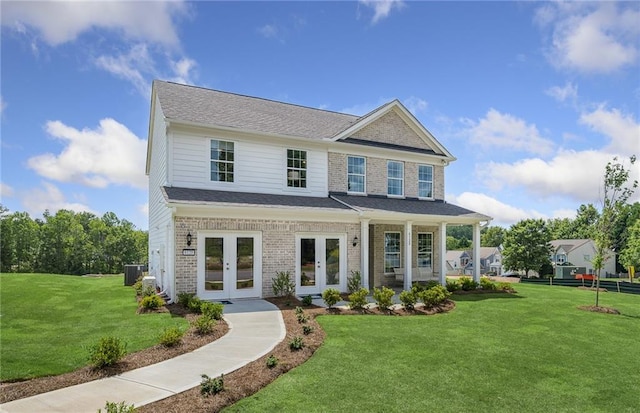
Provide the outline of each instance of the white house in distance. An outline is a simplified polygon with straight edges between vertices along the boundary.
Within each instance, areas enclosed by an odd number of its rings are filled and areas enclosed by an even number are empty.
[[[593,240],[589,239],[562,239],[550,241],[552,248],[551,260],[553,267],[565,265],[565,263],[569,263],[576,267],[584,267],[587,274],[594,274],[592,260],[596,252],[595,244]],[[614,251],[609,251],[607,255],[609,258],[605,261],[604,266],[601,271],[601,277],[605,277],[608,274],[615,274],[616,270],[616,257]]]
[[[346,292],[346,280],[352,271],[361,271],[364,287],[371,288],[394,281],[402,268],[402,286],[408,289],[418,274],[435,276],[444,284],[446,263],[446,225],[473,225],[474,245],[479,245],[481,224],[490,221],[489,217],[445,202],[445,167],[455,159],[397,99],[361,117],[264,99],[156,80],[152,89],[146,171],[149,177],[149,231],[150,271],[160,287],[174,300],[178,292],[194,292],[203,299],[224,299],[273,296],[272,279],[279,271],[289,272],[299,294],[318,294],[330,286]],[[476,263],[480,254],[477,247],[472,254]]]

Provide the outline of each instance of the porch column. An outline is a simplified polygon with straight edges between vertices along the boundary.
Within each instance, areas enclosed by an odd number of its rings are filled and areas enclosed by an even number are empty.
[[[412,255],[412,221],[406,221],[405,224],[405,259],[404,268],[405,266],[404,275],[404,290],[411,290],[412,272],[412,264],[413,260]]]
[[[439,240],[439,249],[440,255],[439,259],[440,275],[440,284],[444,286],[446,283],[446,233],[447,223],[445,222],[440,223]]]
[[[361,245],[361,279],[363,287],[369,289],[369,223],[370,219],[361,219],[360,223],[361,229],[360,241]]]
[[[481,265],[480,260],[480,224],[476,222],[473,226],[473,235],[472,239],[473,247],[472,257],[473,263],[473,278],[476,282],[480,282]]]

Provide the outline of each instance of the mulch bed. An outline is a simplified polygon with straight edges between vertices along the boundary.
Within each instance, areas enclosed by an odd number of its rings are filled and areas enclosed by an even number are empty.
[[[603,313],[610,314],[614,314],[619,315],[620,313],[619,311],[613,308],[592,305],[590,306],[579,306],[578,309],[586,311]]]
[[[582,290],[596,291],[596,288],[594,287],[580,286],[576,288]],[[598,290],[601,292],[606,292],[609,291],[605,288],[599,288]]]
[[[222,320],[216,324],[211,334],[200,336],[190,328],[184,336],[181,344],[170,349],[159,344],[155,346],[127,355],[115,365],[104,369],[98,369],[88,366],[75,371],[55,376],[42,377],[24,381],[0,384],[0,403],[3,403],[95,380],[119,374],[131,370],[157,363],[192,351],[221,337],[227,333],[228,329],[227,323]],[[180,305],[171,304],[159,310],[159,312],[168,311],[175,315],[185,317],[189,322],[198,316],[185,311]]]

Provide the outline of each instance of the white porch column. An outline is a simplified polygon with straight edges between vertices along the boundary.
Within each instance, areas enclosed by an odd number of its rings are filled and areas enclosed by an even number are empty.
[[[439,240],[439,251],[440,255],[439,260],[440,282],[441,285],[446,285],[446,233],[447,223],[445,222],[440,223]]]
[[[480,224],[476,222],[473,226],[473,238],[472,236],[473,248],[472,256],[473,264],[473,278],[476,282],[480,282],[481,265],[480,260]]]
[[[404,290],[411,290],[412,272],[412,264],[413,260],[412,253],[412,221],[406,221],[405,224],[405,259],[404,268],[405,266],[404,275]]]
[[[360,246],[361,244],[361,279],[363,287],[369,289],[369,223],[370,219],[361,219],[360,226],[361,224]]]

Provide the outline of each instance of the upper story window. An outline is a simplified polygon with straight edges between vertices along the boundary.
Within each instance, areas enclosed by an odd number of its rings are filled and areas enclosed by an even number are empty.
[[[433,198],[433,166],[429,165],[418,165],[418,194],[419,198]]]
[[[365,193],[366,162],[365,157],[348,156],[348,192],[361,193]]]
[[[388,195],[397,196],[403,196],[404,194],[403,190],[404,172],[404,165],[402,162],[394,161],[387,161],[387,179]]]
[[[307,188],[307,151],[301,150],[287,149],[287,186],[295,188]]]
[[[234,143],[225,141],[215,140],[211,140],[211,181],[228,182],[234,182]]]

